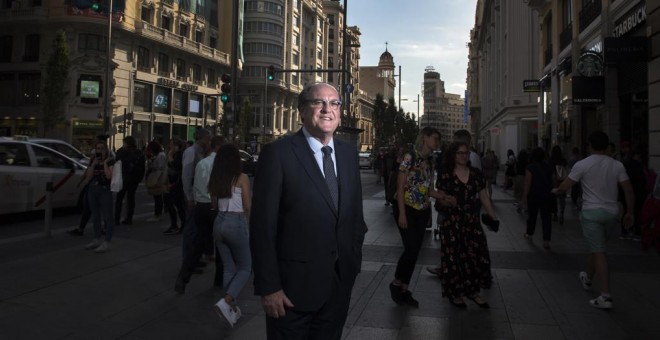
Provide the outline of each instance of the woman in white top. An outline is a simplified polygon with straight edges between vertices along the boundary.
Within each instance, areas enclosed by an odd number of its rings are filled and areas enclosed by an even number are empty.
[[[209,191],[213,202],[217,202],[218,215],[215,219],[213,233],[215,244],[221,256],[224,268],[223,275],[223,285],[225,289],[225,296],[216,303],[215,307],[217,312],[221,315],[233,326],[241,315],[240,309],[236,305],[236,298],[248,281],[251,270],[251,256],[249,247],[248,224],[251,200],[251,192],[249,179],[247,175],[241,172],[241,162],[238,148],[231,144],[225,144],[219,150],[215,157],[208,185]]]

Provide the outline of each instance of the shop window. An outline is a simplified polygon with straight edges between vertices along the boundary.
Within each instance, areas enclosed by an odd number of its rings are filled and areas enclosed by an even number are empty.
[[[155,90],[154,103],[153,108],[154,106],[154,112],[159,113],[166,114],[170,114],[171,96],[171,89],[157,86]]]
[[[151,85],[143,83],[135,82],[134,87],[133,99],[133,103],[134,111],[139,112],[151,112],[151,97],[152,99],[151,90],[152,89]]]
[[[190,94],[189,107],[189,116],[192,117],[197,117],[201,118],[202,116],[202,99],[201,95],[195,94]]]
[[[188,97],[186,92],[175,90],[174,93],[173,114],[176,115],[183,116],[187,116],[188,109],[187,108],[187,99]]]
[[[205,106],[206,114],[206,119],[209,120],[207,119],[217,120],[218,108],[218,106],[217,99],[213,97],[207,97],[206,100],[206,108]]]
[[[25,37],[25,45],[24,56],[23,61],[30,62],[35,62],[39,60],[40,42],[40,38],[39,34],[30,34]]]
[[[6,35],[4,36],[0,36],[0,62],[11,62],[12,51],[13,37],[10,35]]]

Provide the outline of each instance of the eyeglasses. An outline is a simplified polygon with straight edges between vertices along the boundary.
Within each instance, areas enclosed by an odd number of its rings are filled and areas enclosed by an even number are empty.
[[[342,105],[342,101],[338,100],[332,100],[328,101],[320,99],[316,99],[312,100],[309,100],[308,102],[312,108],[321,108],[327,105],[329,107],[333,109],[337,109]]]

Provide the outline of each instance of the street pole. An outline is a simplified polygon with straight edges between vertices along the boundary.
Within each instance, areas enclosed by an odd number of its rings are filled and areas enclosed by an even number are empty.
[[[105,78],[104,108],[103,121],[103,128],[106,135],[110,136],[110,116],[109,118],[110,110],[110,99],[109,101],[110,93],[110,73],[112,54],[111,49],[112,27],[112,20],[113,0],[109,0],[108,17],[108,26],[107,47]]]
[[[230,141],[234,143],[234,132],[238,118],[238,113],[239,113],[237,100],[238,74],[238,29],[239,5],[242,0],[234,0],[232,10],[232,40],[231,65],[231,79],[232,83],[230,93],[230,98],[232,117],[229,132]]]
[[[398,86],[399,88],[399,110],[401,107],[401,90],[402,86],[401,79],[401,74],[402,70],[401,69],[401,65],[399,65],[399,72],[398,76],[399,78],[399,82]]]
[[[262,121],[262,137],[260,149],[260,151],[265,142],[266,126],[265,126],[267,111],[267,93],[268,81],[268,76],[264,77],[265,84],[264,85],[263,108]]]
[[[420,110],[419,112],[420,105],[419,94],[417,94],[417,111],[418,127],[421,131],[421,123]]]

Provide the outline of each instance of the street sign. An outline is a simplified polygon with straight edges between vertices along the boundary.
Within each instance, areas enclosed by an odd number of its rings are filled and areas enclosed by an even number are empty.
[[[344,88],[344,92],[347,93],[352,93],[354,90],[354,86],[351,84],[345,84]]]

